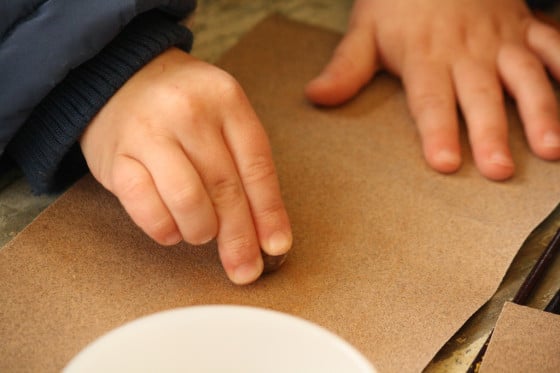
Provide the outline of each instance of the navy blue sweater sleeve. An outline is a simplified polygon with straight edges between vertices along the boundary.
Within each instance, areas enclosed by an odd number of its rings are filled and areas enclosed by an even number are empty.
[[[71,71],[64,80],[47,95],[34,110],[23,126],[9,143],[6,149],[7,154],[18,164],[29,181],[34,192],[41,193],[60,190],[88,170],[77,141],[88,123],[112,96],[132,75],[155,57],[171,46],[177,46],[188,51],[192,43],[192,34],[188,29],[177,23],[175,19],[157,10],[153,10],[137,17],[109,44],[96,56]]]

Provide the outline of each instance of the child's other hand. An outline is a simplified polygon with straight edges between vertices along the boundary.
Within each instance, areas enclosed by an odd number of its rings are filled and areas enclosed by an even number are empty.
[[[532,152],[544,159],[553,160],[560,158],[560,127],[557,101],[545,70],[546,66],[556,79],[560,79],[560,32],[536,19],[521,0],[394,0],[388,1],[356,0],[349,25],[349,29],[323,72],[306,87],[306,95],[315,103],[325,105],[337,105],[351,98],[366,84],[379,69],[386,69],[402,78],[411,112],[417,124],[422,141],[424,155],[429,165],[440,172],[452,172],[458,169],[461,163],[456,103],[458,102],[467,123],[469,140],[477,167],[484,176],[498,181],[513,176],[514,166],[508,144],[508,132],[502,84],[516,101]]]
[[[92,173],[104,187],[116,195],[135,223],[157,242],[166,245],[175,244],[182,240],[195,244],[204,244],[216,236],[221,260],[228,276],[234,282],[240,284],[248,283],[258,278],[263,268],[260,246],[270,255],[285,254],[291,247],[292,237],[288,217],[282,201],[267,136],[243,91],[233,78],[219,69],[176,49],[171,49],[154,60],[133,76],[111,99],[90,124],[80,140],[82,149]]]

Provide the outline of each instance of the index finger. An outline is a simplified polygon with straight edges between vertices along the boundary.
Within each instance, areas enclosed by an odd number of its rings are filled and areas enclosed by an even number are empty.
[[[267,135],[257,116],[251,107],[247,98],[243,95],[238,102],[238,110],[225,119],[223,130],[225,139],[235,163],[249,203],[259,242],[262,248],[267,254],[276,256],[287,253],[292,245],[292,233],[288,216],[281,196],[280,187]]]

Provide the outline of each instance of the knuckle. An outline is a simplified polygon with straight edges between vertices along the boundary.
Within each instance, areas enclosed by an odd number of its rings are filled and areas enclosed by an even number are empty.
[[[172,133],[168,129],[160,127],[153,126],[149,129],[149,133],[145,136],[156,146],[160,149],[168,148],[176,142]]]
[[[554,121],[557,116],[558,110],[556,102],[552,97],[547,97],[548,95],[544,95],[540,94],[536,99],[534,105],[533,110],[541,116],[543,122],[548,121],[544,118],[550,118]]]
[[[253,243],[251,239],[247,236],[234,236],[234,237],[225,239],[220,243],[223,249],[227,256],[228,263],[234,267],[240,264],[249,262],[253,259],[252,248]]]
[[[414,40],[413,44],[417,46],[418,53],[421,53],[427,56],[432,55],[434,47],[434,34],[425,32],[416,36],[413,40]]]
[[[112,192],[120,198],[126,200],[140,200],[150,189],[151,181],[148,175],[141,173],[135,172],[128,174],[126,173],[114,172],[112,187]]]
[[[411,100],[411,105],[416,113],[419,113],[448,106],[448,99],[442,95],[435,92],[425,92],[411,96]]]
[[[541,61],[529,50],[522,46],[510,43],[501,47],[498,52],[498,64],[503,68],[520,70],[523,71],[529,71],[542,70],[543,68]]]
[[[479,148],[493,149],[499,149],[507,140],[507,130],[504,128],[496,125],[496,123],[492,121],[482,121],[477,123],[478,128],[471,132],[470,136],[473,143],[476,143]]]
[[[179,85],[169,84],[154,87],[154,99],[163,106],[162,114],[166,116],[170,116],[175,117],[178,121],[184,125],[196,126],[201,120],[201,118],[205,118],[209,109],[205,98],[200,96],[196,90],[188,89]],[[149,123],[151,129],[157,131],[163,121],[156,120]],[[167,125],[163,128],[169,128]]]
[[[495,88],[489,85],[485,84],[474,84],[471,90],[471,94],[477,97],[481,98],[486,102],[498,103],[501,100],[497,98],[500,97]]]
[[[158,220],[151,220],[144,223],[142,227],[148,236],[158,242],[164,242],[168,235],[175,230],[175,225],[171,217],[168,215]]]
[[[533,71],[537,70],[537,71],[542,69],[542,65],[540,61],[535,57],[531,54],[527,52],[520,52],[516,62],[518,66],[521,70],[528,71]]]
[[[267,225],[272,226],[279,226],[282,220],[282,216],[284,215],[284,205],[280,199],[276,199],[270,202],[266,205],[261,207],[255,212],[255,216],[256,220]]]
[[[243,200],[243,196],[244,192],[242,187],[240,183],[234,178],[226,178],[216,181],[211,188],[211,198],[215,205],[220,206],[228,206],[233,205],[239,203]]]
[[[183,106],[187,102],[191,99],[189,94],[187,90],[182,89],[181,85],[168,83],[166,84],[157,84],[153,86],[152,91],[152,97],[159,102],[165,103],[167,107],[171,108],[175,108]]]
[[[481,107],[488,108],[497,108],[501,111],[491,111],[487,116],[488,118],[493,117],[487,121],[490,122],[501,122],[503,114],[502,109],[504,105],[504,97],[502,91],[495,88],[497,87],[486,85],[476,85],[472,87],[470,94],[477,99],[476,103]],[[501,124],[496,123],[490,127],[495,127]]]
[[[200,208],[204,200],[204,193],[198,188],[191,186],[186,186],[182,188],[171,192],[168,198],[170,204],[173,208],[178,210],[182,212],[186,212]]]
[[[228,73],[224,71],[220,70],[216,77],[215,86],[220,96],[226,99],[230,99],[237,100],[245,98],[244,92],[241,86],[233,76]]]
[[[275,177],[276,173],[275,168],[270,158],[263,155],[254,157],[242,170],[242,174],[241,176],[245,183],[254,183],[259,182],[264,180],[268,180]]]

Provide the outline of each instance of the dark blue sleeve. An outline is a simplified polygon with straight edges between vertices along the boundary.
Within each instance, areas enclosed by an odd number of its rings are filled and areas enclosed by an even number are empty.
[[[80,150],[77,140],[89,122],[112,96],[132,75],[156,56],[172,46],[178,46],[185,50],[189,50],[192,43],[192,33],[165,13],[157,10],[153,10],[139,16],[126,26],[120,34],[95,56],[70,72],[34,109],[31,114],[6,147],[6,154],[17,163],[28,179],[34,192],[41,193],[59,190],[86,172],[87,167]]]

